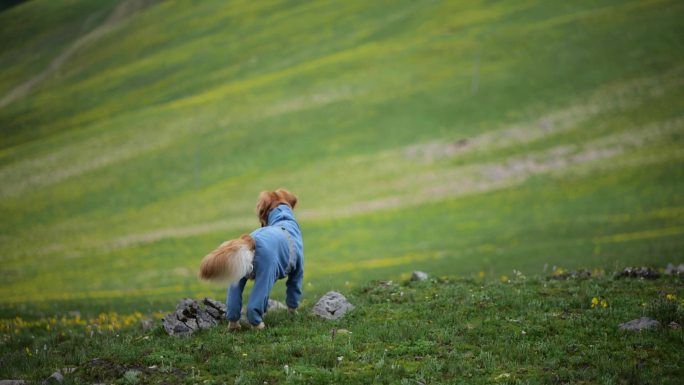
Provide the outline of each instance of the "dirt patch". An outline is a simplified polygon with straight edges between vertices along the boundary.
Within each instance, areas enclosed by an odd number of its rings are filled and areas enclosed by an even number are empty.
[[[498,150],[509,147],[531,143],[553,135],[573,130],[579,125],[601,114],[614,112],[637,106],[671,88],[680,87],[684,84],[684,78],[680,73],[681,69],[676,69],[661,77],[649,77],[605,87],[598,91],[582,102],[544,115],[528,122],[514,125],[469,138],[462,138],[452,142],[436,141],[409,146],[403,151],[406,158],[428,162],[474,152]]]
[[[574,172],[581,167],[592,169],[601,169],[612,163],[614,158],[652,143],[665,140],[671,134],[681,132],[684,127],[684,118],[680,117],[668,121],[655,123],[638,129],[606,136],[586,143],[557,146],[550,149],[523,156],[509,158],[499,162],[481,163],[411,175],[391,182],[392,190],[400,193],[380,199],[356,203],[324,212],[314,210],[302,211],[302,218],[310,219],[344,217],[375,211],[438,201],[445,199],[514,187],[535,175],[550,173],[563,175],[570,172]],[[611,158],[611,162],[603,161]]]

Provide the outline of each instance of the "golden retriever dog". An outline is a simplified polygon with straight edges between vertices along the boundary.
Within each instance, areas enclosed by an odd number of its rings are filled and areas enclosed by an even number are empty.
[[[300,301],[303,276],[303,244],[300,227],[294,216],[293,210],[297,203],[297,196],[284,189],[260,192],[255,211],[262,227],[249,234],[225,242],[202,259],[200,266],[200,278],[204,280],[224,282],[229,284],[227,300],[229,329],[239,329],[240,312],[242,307],[242,293],[248,279],[253,279],[254,283],[247,307],[247,319],[254,329],[261,329],[265,327],[262,318],[267,311],[268,297],[275,281],[286,278],[286,303],[292,313],[298,306]]]

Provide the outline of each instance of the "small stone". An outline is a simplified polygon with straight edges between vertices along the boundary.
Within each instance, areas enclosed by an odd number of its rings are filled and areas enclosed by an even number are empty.
[[[684,264],[680,264],[677,266],[669,262],[665,270],[665,274],[670,275],[684,275]]]
[[[676,330],[680,329],[680,325],[675,321],[671,321],[668,326],[670,327],[670,329]]]
[[[141,321],[141,325],[142,331],[147,331],[151,330],[154,326],[154,321],[150,319],[145,319]]]
[[[415,271],[412,273],[411,280],[412,281],[423,281],[428,279],[428,274],[424,272],[420,271]]]
[[[335,320],[342,318],[346,312],[353,310],[356,307],[346,300],[348,299],[338,292],[330,291],[320,298],[319,300],[312,309],[312,313],[326,319]]]
[[[657,320],[647,317],[642,317],[619,325],[619,329],[623,330],[638,331],[657,328],[661,325]]]
[[[267,311],[272,312],[282,311],[288,309],[286,305],[279,301],[270,299],[268,301],[268,306]]]
[[[55,372],[49,377],[44,381],[44,384],[58,384],[63,382],[64,378],[62,374],[58,371],[56,372]]]

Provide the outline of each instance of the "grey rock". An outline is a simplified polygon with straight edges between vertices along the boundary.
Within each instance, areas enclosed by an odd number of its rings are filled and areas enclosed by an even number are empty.
[[[652,268],[646,267],[627,267],[621,272],[617,274],[617,277],[620,278],[626,277],[633,278],[656,279],[660,277],[660,273]]]
[[[672,263],[668,263],[668,264],[665,270],[665,274],[670,275],[684,275],[684,264],[680,264],[677,266],[673,265]]]
[[[154,321],[150,319],[143,319],[145,320],[141,320],[141,327],[143,331],[147,331],[151,330],[154,326]]]
[[[226,313],[220,313],[220,311],[214,308],[207,306],[207,308],[205,310],[211,317],[218,320],[218,319],[225,318],[225,317],[221,316]]]
[[[49,377],[44,381],[44,384],[58,384],[63,382],[64,378],[62,374],[58,371],[56,372],[55,372]]]
[[[218,324],[218,320],[214,319],[209,313],[205,311],[200,309],[196,314],[196,318],[195,318],[200,329],[206,329],[214,326]]]
[[[347,301],[347,300],[343,295],[337,292],[331,291],[320,298],[312,310],[312,313],[326,319],[332,320],[336,320],[344,316],[349,311],[353,310],[356,307]]]
[[[0,385],[25,385],[27,384],[26,381],[22,380],[0,380]]]
[[[268,306],[267,310],[270,312],[274,312],[286,310],[288,309],[288,307],[280,301],[269,299],[268,302]]]
[[[642,317],[631,321],[618,325],[621,330],[637,331],[648,329],[653,329],[657,328],[661,325],[657,320],[647,317]]]
[[[195,331],[199,329],[199,324],[197,320],[193,318],[189,318],[184,322],[187,327],[194,332]]]
[[[170,335],[183,336],[187,335],[191,335],[195,330],[190,327],[186,324],[182,322],[177,322],[179,323],[174,324],[170,332],[168,328],[167,331]]]
[[[413,273],[412,272],[411,281],[420,281],[427,280],[428,278],[428,274],[424,272],[420,271],[415,271]]]
[[[212,308],[217,310],[221,313],[225,314],[227,312],[227,308],[226,304],[209,298],[204,297],[203,303],[208,307],[206,308]]]

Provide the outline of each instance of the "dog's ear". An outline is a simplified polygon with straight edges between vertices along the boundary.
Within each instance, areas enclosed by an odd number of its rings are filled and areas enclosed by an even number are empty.
[[[256,213],[260,221],[262,227],[267,226],[268,215],[275,201],[277,201],[277,194],[274,192],[262,191],[259,196],[256,207]]]
[[[282,188],[275,191],[279,198],[283,200],[289,204],[292,209],[294,209],[298,201],[297,197],[292,193],[285,189],[282,189]]]

